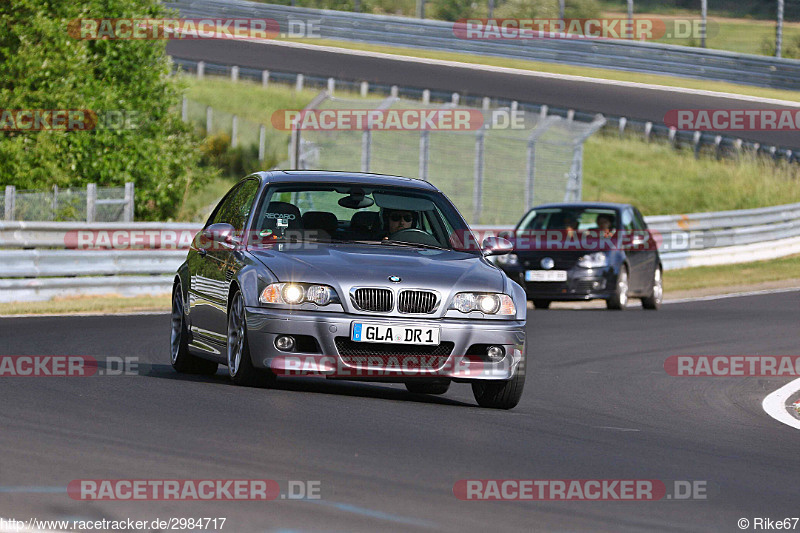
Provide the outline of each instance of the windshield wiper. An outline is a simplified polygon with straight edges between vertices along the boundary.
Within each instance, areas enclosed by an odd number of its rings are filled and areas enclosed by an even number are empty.
[[[439,246],[427,244],[419,243],[415,243],[403,241],[389,240],[384,240],[379,243],[386,245],[394,245],[410,247],[419,247],[429,249],[433,249],[445,251],[450,251],[450,249]]]

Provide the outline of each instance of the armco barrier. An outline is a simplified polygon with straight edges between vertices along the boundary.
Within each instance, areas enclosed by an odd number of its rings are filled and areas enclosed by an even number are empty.
[[[62,295],[104,294],[111,293],[126,295],[169,293],[175,270],[185,258],[187,249],[93,250],[67,249],[68,235],[77,231],[162,231],[189,234],[199,231],[200,225],[168,223],[97,224],[36,222],[0,222],[0,302],[43,300]],[[695,236],[699,245],[697,249],[662,252],[662,259],[665,269],[736,263],[776,258],[800,253],[800,203],[765,208],[708,213],[646,217],[649,227],[657,233],[686,232],[687,237]],[[476,230],[509,230],[514,228],[475,226]]]
[[[183,17],[269,18],[278,21],[282,30],[286,31],[290,19],[302,21],[315,20],[320,37],[454,52],[471,53],[517,59],[552,62],[591,67],[600,67],[657,74],[668,74],[686,77],[792,90],[800,89],[800,61],[673,45],[614,40],[537,39],[534,46],[529,40],[497,40],[485,41],[461,39],[455,36],[453,23],[402,17],[292,7],[241,0],[173,0],[165,5],[178,9]]]

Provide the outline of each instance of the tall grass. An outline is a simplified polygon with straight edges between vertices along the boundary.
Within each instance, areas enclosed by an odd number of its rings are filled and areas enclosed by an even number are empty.
[[[788,203],[800,202],[800,167],[783,162],[778,164],[767,158],[743,154],[738,160],[730,159],[717,160],[706,155],[696,160],[691,150],[679,151],[662,142],[647,142],[632,137],[622,138],[608,134],[591,137],[585,145],[583,195],[584,200],[616,201],[635,203],[646,215],[667,214],[753,208]]]

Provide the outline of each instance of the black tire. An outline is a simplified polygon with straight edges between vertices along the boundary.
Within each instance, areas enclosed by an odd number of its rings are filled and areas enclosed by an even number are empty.
[[[549,308],[551,304],[551,300],[541,299],[533,299],[533,304],[536,309],[547,309]]]
[[[450,381],[442,382],[434,382],[406,382],[405,385],[408,391],[415,394],[425,394],[438,395],[445,394],[448,390],[450,386]]]
[[[184,303],[180,284],[176,283],[173,290],[172,301],[171,359],[172,366],[177,372],[190,374],[213,375],[217,372],[218,363],[200,358],[191,354],[188,347],[188,329],[186,323]]]
[[[525,380],[525,357],[522,358],[514,375],[510,380],[504,381],[496,381],[472,382],[472,388],[474,396],[477,402],[481,407],[499,409],[512,409],[518,404],[523,392]]]
[[[628,270],[626,266],[622,266],[618,275],[614,294],[606,301],[607,308],[611,310],[624,310],[628,305],[629,275]]]
[[[649,296],[641,298],[642,307],[647,310],[657,310],[661,307],[663,296],[663,274],[661,266],[657,266],[654,272],[653,284]]]
[[[237,290],[231,299],[228,311],[228,317],[226,350],[229,375],[234,384],[244,386],[257,386],[270,384],[274,376],[270,371],[262,371],[254,367],[251,357],[247,335],[246,317],[245,317],[243,300],[241,292]]]

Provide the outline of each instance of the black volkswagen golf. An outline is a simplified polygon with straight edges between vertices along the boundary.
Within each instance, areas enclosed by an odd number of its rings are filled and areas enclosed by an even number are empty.
[[[604,299],[609,309],[621,310],[627,306],[630,298],[640,298],[644,309],[659,309],[663,293],[662,278],[663,270],[654,235],[649,231],[642,215],[634,206],[626,204],[581,202],[575,203],[547,204],[535,207],[525,214],[515,229],[513,237],[514,253],[496,258],[496,263],[514,280],[524,287],[528,298],[539,309],[547,309],[553,301],[566,301]]]

